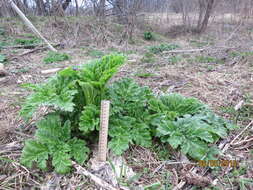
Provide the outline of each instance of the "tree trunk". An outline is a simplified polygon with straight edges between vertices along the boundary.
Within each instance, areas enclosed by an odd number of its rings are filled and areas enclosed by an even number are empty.
[[[99,3],[98,11],[98,15],[101,17],[104,17],[105,15],[105,0],[100,0]]]
[[[38,15],[41,16],[45,16],[46,14],[45,4],[44,4],[43,0],[36,0],[36,10]]]
[[[113,11],[113,12],[116,16],[117,18],[117,22],[121,24],[126,24],[127,20],[125,7],[124,4],[124,0],[116,0],[114,4]]]
[[[67,9],[71,2],[71,0],[65,0],[64,4],[63,2],[62,5],[62,9],[65,11]]]
[[[79,14],[79,9],[78,0],[75,0],[76,8],[76,16],[80,15]]]
[[[199,16],[197,26],[197,28],[200,28],[201,26],[201,22],[202,24],[204,14],[206,7],[205,1],[201,0],[198,0],[199,8]]]
[[[205,31],[207,27],[208,23],[212,10],[215,0],[207,0],[207,3],[205,15],[203,20],[200,25],[199,27],[198,25],[197,32],[199,32],[200,33]]]

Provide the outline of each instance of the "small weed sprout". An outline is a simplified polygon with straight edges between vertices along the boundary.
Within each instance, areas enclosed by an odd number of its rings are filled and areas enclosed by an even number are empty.
[[[59,62],[63,61],[71,59],[70,58],[70,56],[69,55],[65,53],[61,53],[55,52],[50,51],[47,55],[43,60],[43,62],[47,64],[50,63]]]
[[[90,49],[87,51],[87,55],[95,58],[102,58],[100,57],[104,56],[104,52],[103,52],[99,50],[94,49]]]
[[[6,59],[5,55],[1,54],[0,55],[0,63],[2,63],[6,61]]]
[[[155,62],[155,58],[153,53],[149,52],[148,52],[146,53],[145,53],[141,60],[142,63],[151,63]]]
[[[146,31],[148,32],[144,32],[144,39],[149,41],[153,39],[154,39],[154,37],[152,33],[153,32]]]
[[[149,51],[152,53],[156,54],[161,53],[165,51],[168,51],[173,50],[177,48],[179,48],[179,46],[175,44],[163,44],[165,43],[158,45],[157,46],[153,46],[149,47]]]
[[[30,46],[28,45],[33,45],[41,43],[41,40],[35,37],[34,37],[30,39],[23,39],[21,38],[15,39],[14,43],[16,44]]]
[[[184,59],[180,56],[171,56],[173,57],[169,57],[168,60],[170,64],[174,64],[178,63]]]

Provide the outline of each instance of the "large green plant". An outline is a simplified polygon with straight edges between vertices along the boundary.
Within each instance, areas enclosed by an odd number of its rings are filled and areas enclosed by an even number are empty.
[[[35,135],[35,139],[26,141],[25,146],[22,153],[21,162],[29,167],[32,167],[33,162],[37,162],[38,167],[44,170],[48,168],[47,163],[50,160],[52,160],[52,165],[58,173],[65,173],[69,172],[72,165],[71,158],[74,158],[78,163],[82,164],[88,157],[89,150],[86,146],[85,140],[77,139],[76,137],[72,138],[71,135],[71,126],[70,121],[66,121],[63,125],[59,115],[49,115],[44,119],[37,123],[38,128]]]
[[[71,165],[71,159],[75,159],[78,163],[83,163],[87,158],[89,150],[85,142],[89,143],[98,137],[100,108],[100,103],[102,99],[107,99],[111,101],[109,133],[109,147],[115,154],[120,155],[125,151],[133,144],[147,147],[151,146],[153,138],[159,138],[161,142],[170,144],[174,149],[179,150],[194,159],[213,159],[218,150],[211,145],[221,138],[225,138],[229,129],[233,129],[233,125],[223,119],[215,114],[204,104],[197,99],[184,97],[178,94],[168,94],[160,97],[156,97],[149,88],[140,86],[131,79],[122,79],[110,85],[106,85],[108,81],[112,76],[124,62],[124,57],[120,55],[109,55],[85,65],[79,69],[73,69],[69,68],[60,72],[54,77],[44,84],[38,85],[28,85],[34,92],[27,99],[21,111],[22,116],[28,119],[32,117],[39,107],[44,106],[50,107],[51,113],[37,124],[38,129],[35,135],[35,139],[27,141],[23,150],[21,159],[22,163],[30,167],[35,161],[41,169],[47,169],[47,163],[52,161],[52,165],[58,173],[66,173],[70,171]]]
[[[236,126],[227,121],[213,113],[206,105],[202,103],[198,100],[194,98],[187,98],[182,96],[178,94],[169,94],[150,101],[150,109],[154,117],[151,124],[157,126],[156,136],[160,138],[163,143],[168,143],[175,149],[179,149],[184,153],[197,160],[204,159],[214,159],[214,155],[218,153],[217,149],[209,146],[210,143],[214,143],[220,138],[226,138],[228,130],[233,130]]]
[[[152,92],[149,88],[145,87],[141,87],[132,80],[130,79],[123,79],[118,82],[114,83],[109,89],[108,94],[108,99],[110,99],[112,103],[110,121],[109,136],[111,137],[111,141],[109,143],[109,148],[115,153],[120,155],[126,150],[130,144],[135,144],[140,145],[145,147],[149,147],[152,142],[151,130],[148,119],[149,115],[148,110],[148,103],[149,99],[153,98]]]
[[[41,169],[47,169],[47,161],[52,160],[52,164],[58,173],[66,173],[70,171],[71,161],[70,159],[73,158],[81,164],[86,158],[89,151],[83,140],[84,139],[89,137],[80,134],[87,134],[98,128],[92,128],[98,124],[100,100],[104,97],[106,90],[106,83],[117,71],[120,66],[124,63],[124,56],[115,54],[106,56],[99,60],[93,61],[85,65],[79,69],[68,68],[61,71],[54,77],[48,80],[46,83],[34,85],[30,84],[25,86],[34,91],[27,99],[20,112],[23,117],[28,121],[34,115],[41,106],[49,107],[51,111],[54,115],[49,114],[46,118],[37,124],[38,129],[35,135],[35,139],[27,141],[22,153],[21,162],[31,168],[33,162],[36,162]]]
[[[105,86],[108,80],[117,72],[118,68],[122,65],[124,61],[124,57],[120,55],[111,55],[105,56],[102,59],[93,61],[85,65],[79,69],[68,68],[61,71],[54,77],[50,79],[45,83],[36,85],[32,84],[24,85],[28,88],[34,91],[27,99],[21,110],[21,115],[26,119],[31,118],[38,108],[42,106],[46,106],[50,107],[55,111],[57,111],[64,115],[68,112],[67,115],[72,113],[81,112],[85,106],[92,104],[99,105],[101,99],[104,95],[105,90]]]

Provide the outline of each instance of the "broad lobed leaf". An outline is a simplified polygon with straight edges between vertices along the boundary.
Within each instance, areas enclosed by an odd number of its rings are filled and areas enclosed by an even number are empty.
[[[190,98],[177,94],[166,94],[157,98],[148,87],[141,87],[131,79],[122,79],[108,86],[106,84],[111,77],[115,74],[124,61],[123,55],[109,55],[85,65],[79,70],[68,68],[61,71],[54,77],[44,84],[40,85],[25,85],[35,92],[27,98],[26,103],[22,108],[21,113],[25,118],[29,119],[40,106],[48,106],[54,109],[54,113],[48,114],[44,119],[37,123],[38,128],[34,140],[28,140],[23,150],[21,160],[23,164],[32,167],[34,162],[42,169],[46,169],[50,160],[57,173],[68,173],[71,169],[71,158],[82,164],[87,160],[90,151],[83,139],[87,140],[96,138],[100,120],[99,116],[100,112],[100,103],[102,99],[106,99],[111,100],[109,134],[109,147],[116,155],[121,155],[133,144],[146,147],[150,147],[152,143],[152,138],[157,137],[164,143],[169,144],[173,148],[181,151],[192,158],[198,160],[203,159],[214,158],[218,152],[216,148],[210,145],[215,142],[220,138],[226,138],[229,129],[234,129],[234,125],[230,123],[213,113],[205,104],[194,98]]]

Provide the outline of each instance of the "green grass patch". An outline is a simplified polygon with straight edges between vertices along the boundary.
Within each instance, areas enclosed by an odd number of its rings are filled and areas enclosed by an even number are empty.
[[[156,153],[159,159],[160,160],[164,161],[169,159],[171,156],[171,154],[166,145],[162,144],[160,144],[156,143],[152,145],[151,150]]]
[[[1,54],[0,55],[0,63],[5,64],[7,63],[7,59],[5,55]]]
[[[253,52],[239,52],[235,51],[230,53],[229,52],[229,56],[234,58],[235,57],[244,57],[253,56]]]
[[[64,53],[62,53],[50,51],[47,55],[43,60],[44,63],[50,63],[59,62],[63,61],[68,60],[71,58],[68,54]]]
[[[155,76],[157,76],[153,73],[136,73],[135,76],[142,78],[147,78]]]
[[[179,46],[175,44],[168,44],[162,43],[162,44],[154,46],[152,46],[148,48],[150,52],[156,54],[161,53],[165,51],[168,51],[173,50],[177,48],[179,48]]]
[[[0,27],[0,35],[3,36],[5,35],[5,31],[4,28]]]
[[[253,101],[251,96],[247,94],[247,95],[244,96],[244,102],[245,102],[239,110],[235,110],[233,106],[229,106],[223,107],[221,109],[222,112],[228,114],[232,120],[236,121],[234,122],[240,121],[245,122],[249,122],[251,120],[253,113]]]
[[[154,39],[154,36],[152,32],[147,31],[145,32],[144,32],[143,36],[145,40],[151,41],[150,40]]]
[[[102,58],[100,57],[104,56],[104,52],[103,52],[99,50],[94,49],[90,49],[87,51],[87,55],[95,58]]]
[[[155,57],[153,53],[147,52],[147,54],[146,52],[142,58],[141,57],[141,62],[144,63],[151,63],[155,62]]]
[[[183,59],[183,57],[179,55],[177,56],[172,56],[168,58],[169,63],[171,64],[175,64],[181,62]]]
[[[209,45],[210,43],[206,41],[203,41],[191,40],[190,43],[191,46],[195,47],[199,47],[199,48]]]
[[[5,55],[1,54],[0,55],[0,63],[4,62],[6,59]]]
[[[23,68],[17,69],[12,72],[16,73],[26,73],[30,71],[30,68],[29,67],[25,67]]]
[[[209,56],[195,56],[197,57],[187,59],[188,62],[193,63],[218,63],[223,64],[224,62],[224,61],[215,57]]]
[[[16,44],[23,45],[27,45],[27,46],[31,45],[35,45],[41,43],[41,40],[35,37],[34,37],[30,39],[19,38],[15,39],[14,42]]]

